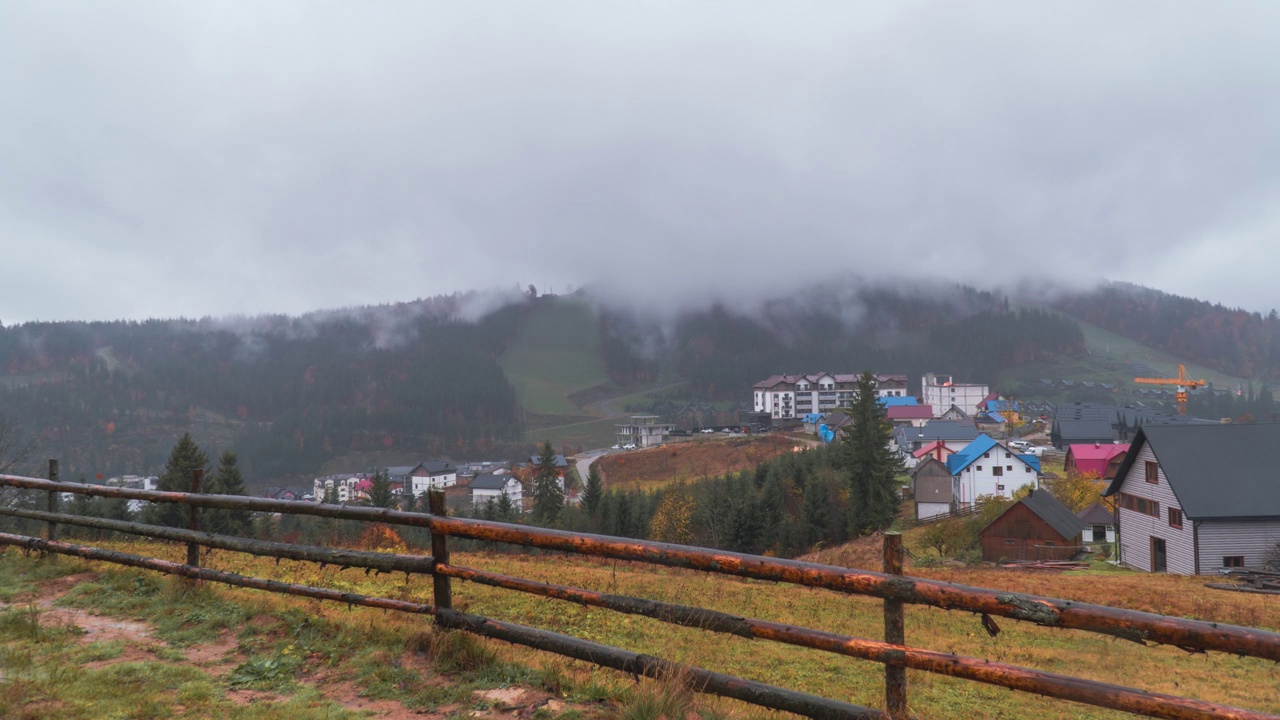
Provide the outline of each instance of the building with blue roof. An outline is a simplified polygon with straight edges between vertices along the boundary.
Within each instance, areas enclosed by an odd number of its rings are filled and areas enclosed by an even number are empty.
[[[882,396],[877,398],[877,402],[883,407],[906,406],[914,406],[918,405],[918,399],[913,396],[894,397],[888,396]]]
[[[946,465],[953,478],[953,500],[959,507],[967,507],[973,505],[977,498],[986,495],[996,495],[1011,498],[1015,490],[1028,483],[1038,488],[1041,469],[1039,459],[1033,455],[1016,453],[1003,444],[983,433],[959,451],[947,458]]]

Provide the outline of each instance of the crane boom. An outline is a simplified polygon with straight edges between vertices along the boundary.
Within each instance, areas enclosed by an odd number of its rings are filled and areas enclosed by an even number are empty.
[[[1179,414],[1185,415],[1187,398],[1189,390],[1208,385],[1204,379],[1194,380],[1188,375],[1183,364],[1178,364],[1178,378],[1134,378],[1134,382],[1142,384],[1171,385],[1176,385],[1176,392],[1175,396],[1177,401]]]

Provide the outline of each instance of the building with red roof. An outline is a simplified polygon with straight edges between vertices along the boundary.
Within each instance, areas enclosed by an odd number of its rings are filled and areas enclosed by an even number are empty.
[[[1069,444],[1064,465],[1065,470],[1069,475],[1073,472],[1077,474],[1093,473],[1101,479],[1113,479],[1130,447],[1128,443],[1118,444],[1107,444],[1097,442],[1090,444]]]

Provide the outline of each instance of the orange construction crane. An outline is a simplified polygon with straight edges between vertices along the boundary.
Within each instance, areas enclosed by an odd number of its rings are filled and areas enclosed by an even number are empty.
[[[1207,384],[1205,380],[1193,380],[1187,375],[1184,365],[1178,364],[1178,378],[1135,378],[1133,382],[1143,384],[1176,385],[1176,397],[1179,414],[1185,415],[1188,391],[1195,388],[1202,387]]]

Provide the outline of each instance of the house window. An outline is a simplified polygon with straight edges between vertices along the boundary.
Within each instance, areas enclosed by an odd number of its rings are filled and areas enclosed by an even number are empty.
[[[997,490],[1001,492],[1005,490],[1005,485],[1001,484],[997,484]]]
[[[1003,476],[1004,468],[997,466],[993,466],[992,472],[994,476],[998,477]]]
[[[1153,461],[1147,461],[1145,464],[1145,477],[1147,483],[1158,484],[1158,464]]]
[[[976,471],[981,472],[983,468],[981,467],[983,466],[976,466]]]
[[[1028,473],[1032,472],[1032,468],[1029,466],[1025,466],[1025,472]]]
[[[1170,527],[1182,529],[1182,513],[1180,509],[1176,508],[1168,508],[1168,522]]]
[[[1012,472],[1012,467],[1013,466],[1009,465],[1005,468],[1007,472]]]
[[[1159,503],[1156,501],[1136,496],[1130,495],[1126,493],[1121,493],[1120,502],[1120,508],[1157,518],[1160,516],[1159,507]]]
[[[1241,568],[1244,567],[1244,556],[1224,556],[1222,566],[1230,568],[1235,567]]]
[[[1011,456],[1012,455],[1008,452],[1005,452],[1005,458],[1010,458]]]
[[[988,452],[986,453],[984,453],[984,458],[990,458],[990,453]]]

